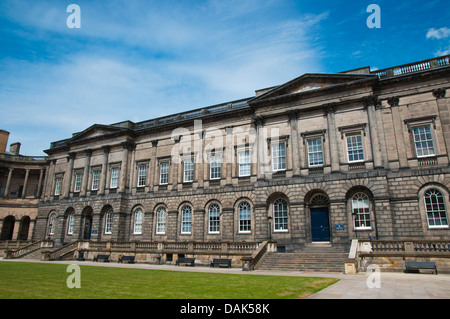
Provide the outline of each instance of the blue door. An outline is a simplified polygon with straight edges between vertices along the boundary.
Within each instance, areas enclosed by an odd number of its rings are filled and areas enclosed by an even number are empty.
[[[310,208],[311,216],[311,223],[312,241],[330,241],[329,215],[328,208],[325,207],[321,208]]]

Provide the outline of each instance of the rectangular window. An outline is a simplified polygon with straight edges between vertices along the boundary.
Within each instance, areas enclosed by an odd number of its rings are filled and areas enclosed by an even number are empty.
[[[117,188],[118,186],[119,172],[119,168],[117,167],[111,169],[111,175],[110,188]]]
[[[113,216],[112,212],[107,212],[105,216],[105,234],[112,234],[112,232]]]
[[[272,145],[272,165],[273,171],[278,171],[285,170],[286,168],[286,160],[285,147],[285,143],[279,143],[281,144],[276,144]]]
[[[72,235],[74,230],[75,218],[75,217],[74,213],[70,213],[72,214],[69,214],[68,223],[67,234],[68,234]]]
[[[324,165],[323,164],[323,158],[322,139],[320,138],[316,138],[318,139],[314,139],[308,140],[308,161],[309,167],[320,166]]]
[[[94,170],[92,173],[92,185],[91,190],[98,190],[99,188],[100,170]]]
[[[165,162],[167,163],[161,163],[160,166],[160,183],[161,185],[168,184],[169,168],[169,163]]]
[[[81,191],[82,181],[83,174],[81,173],[77,173],[76,172],[75,177],[74,192],[79,192]]]
[[[139,165],[138,168],[138,181],[137,186],[140,187],[144,187],[146,183],[146,175],[147,165]]]
[[[54,195],[57,196],[61,194],[62,183],[63,179],[62,177],[56,177],[55,182],[55,186]]]
[[[413,128],[413,134],[416,151],[417,157],[423,157],[436,155],[435,154],[434,146],[431,131],[430,125],[425,126],[417,127]]]
[[[221,177],[221,156],[213,156],[211,157],[210,168],[210,179],[220,179]]]
[[[185,206],[182,210],[182,224],[181,233],[184,234],[189,234],[191,233],[192,221],[192,211],[190,207],[189,206]]]
[[[184,161],[184,177],[183,181],[186,182],[192,182],[194,178],[194,164],[192,159],[188,159]]]
[[[159,234],[165,234],[166,222],[166,212],[165,208],[159,208],[157,212],[157,220],[156,233]]]
[[[248,151],[245,151],[238,153],[239,175],[240,176],[250,176],[250,171],[251,173],[250,166],[250,152]]]
[[[347,144],[348,160],[349,162],[353,162],[364,161],[364,156],[362,138],[361,134],[356,134],[358,135],[347,135],[346,138]]]

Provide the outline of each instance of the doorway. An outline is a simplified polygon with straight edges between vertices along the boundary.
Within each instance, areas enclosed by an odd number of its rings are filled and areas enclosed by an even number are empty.
[[[84,224],[83,239],[85,240],[89,240],[91,239],[92,223],[93,222],[92,215],[87,215],[84,220]]]
[[[4,218],[1,233],[0,240],[12,240],[13,234],[14,232],[15,220],[14,216],[11,216],[11,215]]]
[[[310,208],[311,220],[311,230],[312,242],[330,242],[329,212],[328,207],[319,207],[317,208]]]

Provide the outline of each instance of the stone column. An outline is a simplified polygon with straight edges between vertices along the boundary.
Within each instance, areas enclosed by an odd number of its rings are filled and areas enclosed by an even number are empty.
[[[381,152],[379,136],[378,131],[378,125],[375,113],[377,106],[380,102],[378,100],[378,96],[371,95],[364,98],[364,101],[368,116],[369,125],[371,141],[372,153],[374,168],[382,168],[382,163]]]
[[[291,131],[291,144],[292,160],[293,176],[299,176],[300,174],[300,156],[299,149],[298,134],[297,123],[299,111],[297,110],[292,110],[289,112],[289,116]]]
[[[7,180],[6,187],[4,193],[4,197],[9,197],[10,186],[13,172],[14,170],[14,168],[8,168],[9,170]]]
[[[266,168],[265,164],[265,147],[263,129],[262,129],[265,122],[265,120],[263,116],[257,116],[254,120],[256,129],[257,139],[257,178],[258,180],[266,178],[265,177],[265,172]],[[253,158],[254,158],[251,153],[250,155],[252,159]]]
[[[226,140],[225,155],[223,158],[223,164],[222,166],[225,170],[226,185],[231,185],[232,183],[233,169],[233,164],[235,160],[234,151],[234,144],[233,127],[226,127]]]
[[[42,190],[42,185],[44,173],[44,169],[40,169],[40,173],[37,192],[35,195],[35,198],[40,198]]]
[[[89,175],[90,161],[91,160],[92,150],[88,149],[86,150],[85,151],[85,163],[82,181],[80,196],[85,196],[88,186]]]
[[[22,194],[22,198],[26,198],[26,194],[28,183],[30,169],[26,169],[25,177],[24,180],[24,184]]]
[[[123,151],[122,152],[122,161],[120,173],[119,183],[119,187],[118,192],[123,194],[126,190],[127,186],[127,178],[129,175],[128,171],[129,163],[128,158],[129,153],[135,146],[134,142],[128,140],[124,142],[122,142]]]
[[[445,97],[446,93],[446,89],[440,88],[433,90],[433,95],[436,99],[437,104],[439,113],[440,120],[445,142],[446,150],[442,152],[449,156],[450,144],[450,112]]]
[[[109,156],[110,148],[109,146],[104,146],[102,147],[104,152],[102,167],[100,177],[99,194],[104,194],[105,190],[106,183],[107,177],[107,172],[108,160]]]
[[[338,142],[336,134],[335,116],[336,108],[336,103],[330,103],[324,105],[325,111],[327,118],[327,128],[328,136],[329,150],[331,166],[331,172],[338,172],[340,168],[340,154],[338,146]]]
[[[73,152],[70,152],[67,157],[67,160],[69,163],[68,169],[67,169],[65,174],[64,175],[63,188],[61,192],[63,198],[68,198],[69,196],[71,183],[73,170],[75,155],[77,155]]]

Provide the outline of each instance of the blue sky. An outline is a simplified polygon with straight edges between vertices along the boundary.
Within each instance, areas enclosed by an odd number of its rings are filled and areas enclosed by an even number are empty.
[[[447,0],[423,1],[366,1],[220,0],[198,1],[88,0],[35,0],[31,1],[1,0],[0,8],[0,128],[11,132],[9,143],[22,142],[21,153],[27,155],[44,155],[43,150],[49,148],[50,142],[66,138],[94,124],[111,124],[125,120],[138,121],[253,96],[254,90],[284,83],[305,73],[333,73],[365,66],[381,69],[450,53],[450,13]],[[69,14],[65,11],[71,2],[81,7],[81,29],[69,29],[65,23]],[[371,3],[379,5],[381,12],[381,29],[369,29],[365,22],[370,14],[366,10]]]

